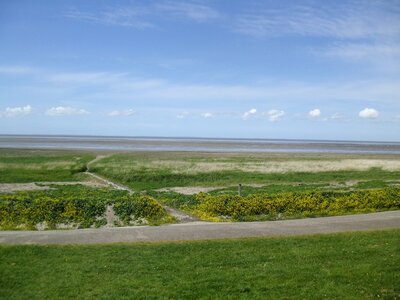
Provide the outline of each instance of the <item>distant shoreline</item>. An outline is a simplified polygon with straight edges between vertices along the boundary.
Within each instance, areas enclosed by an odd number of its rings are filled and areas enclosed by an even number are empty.
[[[316,153],[359,154],[400,154],[400,142],[378,142],[356,141],[300,140],[272,139],[256,139],[204,138],[142,137],[76,136],[62,135],[58,136],[52,135],[0,135],[0,148],[30,149],[91,150],[124,151],[130,151],[134,152],[143,151],[177,151],[200,152],[225,152],[254,153]]]
[[[0,138],[12,137],[19,138],[25,137],[30,138],[77,138],[81,139],[85,138],[92,139],[119,139],[124,140],[128,139],[139,140],[189,140],[220,141],[249,141],[272,142],[272,141],[294,143],[298,142],[321,143],[333,143],[366,144],[391,144],[400,145],[400,141],[384,141],[362,140],[357,140],[315,139],[311,139],[271,138],[244,138],[240,137],[236,138],[212,137],[202,137],[180,136],[175,137],[173,136],[128,136],[120,135],[122,136],[114,135],[82,135],[60,134],[0,134]]]

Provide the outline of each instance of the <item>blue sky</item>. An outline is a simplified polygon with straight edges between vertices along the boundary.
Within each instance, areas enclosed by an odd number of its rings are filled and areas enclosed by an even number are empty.
[[[400,141],[400,0],[333,1],[229,1],[215,0],[177,1],[173,0],[139,1],[42,0],[34,1],[0,1],[0,134],[72,134],[95,135],[225,137],[252,138],[278,138]]]

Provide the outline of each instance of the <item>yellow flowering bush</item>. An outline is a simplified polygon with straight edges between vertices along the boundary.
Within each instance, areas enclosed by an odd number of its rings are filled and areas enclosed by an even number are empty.
[[[242,220],[250,217],[263,216],[269,216],[270,219],[295,216],[332,215],[342,214],[354,212],[369,212],[383,210],[400,209],[400,189],[395,187],[386,189],[342,192],[324,191],[302,192],[288,192],[271,195],[265,194],[256,194],[243,197],[235,195],[229,195],[225,194],[214,196],[201,193],[196,195],[196,200],[195,213],[207,219],[217,218],[222,219]]]
[[[38,191],[28,191],[11,194],[0,194],[0,229],[36,229],[39,224],[46,224],[45,228],[53,229],[61,224],[74,227],[85,228],[106,223],[104,216],[107,205],[113,206],[115,213],[119,218],[123,225],[128,225],[138,219],[151,223],[157,223],[170,221],[164,208],[153,197],[134,195],[130,195],[124,191],[119,191],[108,189],[98,189],[83,187],[72,186],[54,190]]]

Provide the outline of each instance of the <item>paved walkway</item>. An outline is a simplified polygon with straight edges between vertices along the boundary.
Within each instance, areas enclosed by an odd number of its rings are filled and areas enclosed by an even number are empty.
[[[158,226],[151,226],[95,229],[39,231],[6,231],[0,232],[0,244],[85,244],[131,242],[151,242],[220,239],[227,238],[260,237],[315,234],[372,230],[378,230],[392,228],[400,228],[400,211],[394,211],[366,214],[329,217],[276,221],[256,222],[221,223],[194,222],[190,223]]]

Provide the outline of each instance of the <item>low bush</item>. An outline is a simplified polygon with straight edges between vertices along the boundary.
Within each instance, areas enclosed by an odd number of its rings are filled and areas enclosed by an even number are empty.
[[[6,230],[15,229],[36,229],[40,226],[51,229],[57,228],[58,225],[69,227],[88,228],[88,227],[106,225],[105,212],[108,205],[113,206],[116,215],[120,220],[119,224],[124,225],[128,225],[138,220],[142,223],[156,224],[169,221],[168,215],[162,206],[152,197],[135,195],[130,195],[124,191],[119,191],[108,189],[98,189],[83,187],[72,186],[54,190],[21,192],[10,194],[0,194],[0,229]]]
[[[326,191],[302,192],[290,192],[274,194],[275,195],[261,194],[250,195],[244,197],[224,194],[220,195],[212,196],[200,193],[196,197],[197,204],[194,209],[196,214],[205,219],[224,219],[241,220],[264,219],[276,219],[301,216],[335,215],[348,213],[369,212],[384,210],[400,209],[400,188],[384,188],[386,189],[343,192]]]
[[[152,224],[158,224],[168,220],[167,215],[165,210],[154,198],[147,196],[138,196],[136,197],[128,196],[114,201],[114,210],[124,224],[129,224],[134,223],[143,219]]]

